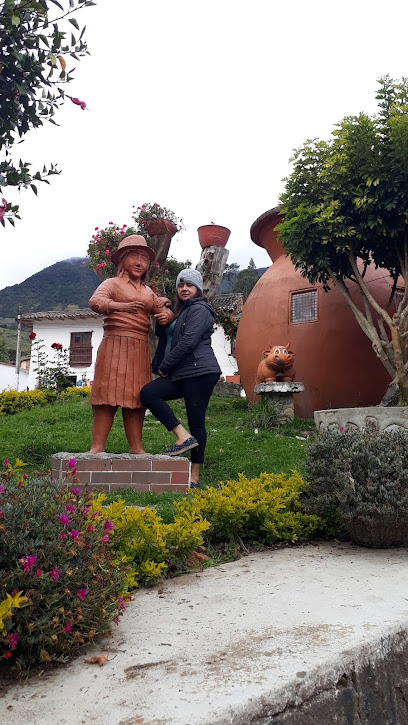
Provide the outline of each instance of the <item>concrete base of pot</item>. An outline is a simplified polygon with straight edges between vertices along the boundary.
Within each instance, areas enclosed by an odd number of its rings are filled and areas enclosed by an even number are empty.
[[[373,432],[389,432],[401,429],[408,429],[408,407],[387,407],[373,406],[371,407],[330,409],[315,411],[314,414],[315,423],[319,431],[328,430],[338,430],[342,428]]]

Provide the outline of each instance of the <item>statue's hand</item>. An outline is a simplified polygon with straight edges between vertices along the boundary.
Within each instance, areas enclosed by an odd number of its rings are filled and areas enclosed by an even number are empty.
[[[167,325],[169,321],[169,316],[167,312],[167,311],[162,310],[164,311],[154,314],[154,318],[155,318],[159,325]]]
[[[131,302],[123,303],[123,306],[121,310],[122,311],[130,313],[137,314],[140,310],[144,309],[144,303],[140,301],[133,301]]]

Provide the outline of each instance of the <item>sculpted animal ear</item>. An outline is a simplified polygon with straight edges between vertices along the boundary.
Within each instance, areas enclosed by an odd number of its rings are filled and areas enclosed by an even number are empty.
[[[262,355],[266,356],[271,352],[270,348],[262,352]]]

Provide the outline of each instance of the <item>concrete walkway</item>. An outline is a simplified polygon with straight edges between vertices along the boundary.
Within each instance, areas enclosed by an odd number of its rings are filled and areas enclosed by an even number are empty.
[[[83,655],[67,667],[32,679],[24,685],[12,685],[0,693],[0,722],[4,725],[168,725],[214,725],[287,722],[281,715],[289,708],[301,707],[317,690],[337,686],[348,668],[382,656],[387,636],[403,636],[408,624],[408,550],[367,550],[350,544],[320,543],[248,555],[237,562],[170,580],[162,586],[138,591],[113,635],[86,655],[108,653],[110,659],[103,667],[85,664]]]

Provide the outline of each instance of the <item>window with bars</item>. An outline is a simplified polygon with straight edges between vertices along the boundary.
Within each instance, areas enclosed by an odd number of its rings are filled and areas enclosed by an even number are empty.
[[[395,305],[395,309],[398,310],[398,308],[403,298],[404,294],[404,289],[398,288],[397,288],[394,293],[393,297]]]
[[[291,312],[290,319],[291,323],[300,323],[310,321],[317,321],[317,290],[312,290],[298,293],[292,293],[291,300]]]
[[[70,357],[70,365],[73,367],[86,367],[92,364],[92,332],[71,332]]]

